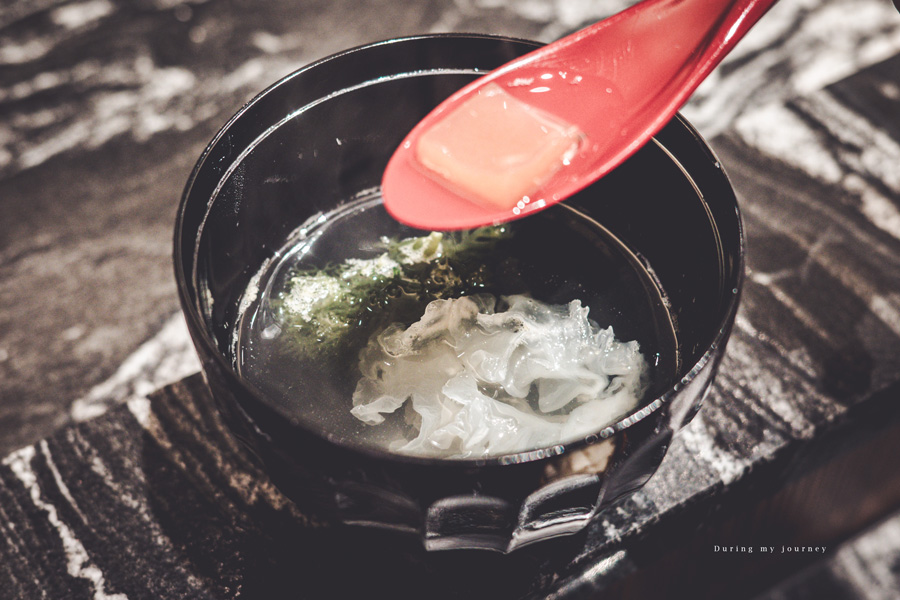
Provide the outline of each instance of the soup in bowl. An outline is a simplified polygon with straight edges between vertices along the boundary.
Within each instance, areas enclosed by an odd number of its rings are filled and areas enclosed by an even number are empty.
[[[473,78],[537,47],[535,43],[488,36],[436,35],[393,40],[336,54],[285,77],[248,103],[212,140],[190,176],[178,213],[175,244],[176,275],[182,305],[214,399],[230,427],[272,479],[303,511],[329,522],[385,528],[421,537],[427,549],[486,548],[504,551],[580,530],[603,509],[641,486],[657,470],[673,433],[695,415],[721,358],[734,319],[743,273],[743,239],[737,201],[716,157],[680,115],[620,168],[564,203],[513,222],[467,231],[440,232],[411,229],[390,218],[381,202],[379,183],[387,161],[406,133],[439,102]]]

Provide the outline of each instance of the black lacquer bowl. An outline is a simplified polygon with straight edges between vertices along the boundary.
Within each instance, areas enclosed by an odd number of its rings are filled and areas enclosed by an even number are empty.
[[[388,41],[337,54],[287,76],[252,100],[221,130],[201,156],[187,184],[179,210],[175,236],[175,266],[180,299],[213,396],[236,437],[244,442],[274,482],[304,511],[325,521],[379,527],[420,536],[427,548],[486,548],[508,551],[533,542],[578,531],[607,506],[643,485],[660,464],[673,434],[695,415],[723,354],[736,311],[743,273],[743,244],[741,223],[734,193],[715,156],[688,123],[678,116],[621,168],[566,203],[597,220],[649,264],[667,294],[682,365],[664,393],[649,399],[625,419],[571,444],[483,460],[442,460],[399,456],[337,439],[322,428],[302,422],[238,374],[230,350],[239,301],[250,280],[300,225],[378,185],[388,157],[410,128],[441,100],[472,78],[536,47],[536,43],[485,36],[436,35]]]

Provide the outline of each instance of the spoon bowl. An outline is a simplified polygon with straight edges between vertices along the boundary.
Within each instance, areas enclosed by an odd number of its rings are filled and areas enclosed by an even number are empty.
[[[633,154],[673,117],[683,103],[775,0],[646,0],[628,9],[508,63],[467,85],[428,114],[407,136],[391,158],[381,183],[386,208],[398,221],[417,228],[444,230],[472,228],[517,219],[560,202],[608,173]],[[534,176],[535,185],[524,194],[513,193],[512,202],[481,202],[461,191],[453,175],[440,175],[424,165],[419,152],[424,139],[442,125],[456,119],[447,130],[463,131],[477,97],[498,91],[537,113],[578,129],[580,141],[576,149]],[[479,137],[472,146],[503,148],[504,136],[512,135],[508,121],[491,117],[469,123]],[[535,147],[545,147],[541,140],[535,140]]]

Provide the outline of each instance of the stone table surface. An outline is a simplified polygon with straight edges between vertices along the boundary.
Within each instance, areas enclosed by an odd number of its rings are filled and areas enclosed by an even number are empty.
[[[11,0],[0,9],[0,457],[0,577],[0,598],[221,598],[336,597],[364,590],[433,597],[595,597],[603,590],[629,597],[663,596],[692,577],[700,598],[728,588],[730,597],[823,598],[823,585],[847,598],[900,598],[900,535],[889,508],[900,506],[900,484],[893,468],[900,408],[900,16],[888,0],[781,0],[691,98],[683,112],[710,142],[733,180],[745,221],[748,269],[742,304],[719,376],[699,416],[678,434],[660,470],[644,489],[599,519],[586,535],[512,557],[428,557],[394,539],[391,553],[380,552],[386,541],[313,526],[278,493],[221,428],[209,402],[178,307],[171,262],[175,207],[192,165],[216,130],[257,91],[304,64],[344,48],[401,35],[446,31],[487,32],[549,41],[629,5],[621,0],[383,0],[347,1]],[[826,549],[763,558],[760,546]],[[729,577],[742,586],[740,593],[725,586]],[[675,558],[689,556],[694,574]]]

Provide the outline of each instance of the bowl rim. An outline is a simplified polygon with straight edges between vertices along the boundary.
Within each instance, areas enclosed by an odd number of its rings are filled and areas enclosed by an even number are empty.
[[[176,285],[183,315],[187,322],[193,343],[202,345],[204,354],[213,357],[217,367],[240,383],[260,404],[277,415],[294,429],[349,452],[391,462],[433,467],[466,468],[528,463],[568,453],[615,436],[656,413],[696,377],[716,356],[720,346],[725,344],[731,331],[742,291],[745,274],[745,239],[740,208],[735,197],[733,204],[737,228],[738,244],[732,292],[724,303],[715,334],[701,356],[681,378],[669,385],[666,391],[614,422],[595,432],[565,443],[513,453],[473,458],[442,458],[400,454],[368,444],[354,443],[336,439],[323,429],[287,416],[254,385],[238,374],[211,336],[197,306],[200,288],[193,273],[190,278],[184,269],[183,241],[186,208],[198,176],[218,143],[247,111],[275,90],[307,72],[344,57],[384,46],[440,39],[483,40],[520,44],[538,48],[543,43],[522,38],[479,33],[472,34],[454,32],[405,36],[359,45],[316,60],[278,79],[248,101],[222,126],[203,150],[193,167],[181,195],[176,215],[174,234],[174,262]],[[731,180],[712,149],[690,122],[678,112],[672,120],[678,122],[719,168],[729,190],[734,190]],[[650,139],[664,151],[692,185],[699,190],[692,176],[655,136]],[[433,68],[416,74],[438,73],[443,69]],[[190,264],[196,267],[197,254],[195,248]]]

